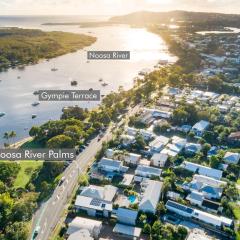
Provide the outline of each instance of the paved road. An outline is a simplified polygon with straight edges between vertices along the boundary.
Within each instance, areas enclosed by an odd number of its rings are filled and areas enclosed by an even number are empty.
[[[78,182],[78,178],[79,174],[85,172],[87,168],[92,162],[96,154],[102,147],[102,143],[105,141],[109,141],[112,137],[112,127],[109,127],[102,139],[98,142],[98,137],[92,140],[88,147],[77,157],[77,160],[70,164],[64,172],[63,175],[66,178],[61,186],[57,186],[50,199],[45,203],[41,207],[39,211],[35,214],[34,221],[34,227],[33,231],[37,228],[39,228],[39,232],[35,240],[48,240],[51,234],[55,227],[58,223],[60,219],[64,209],[75,187]],[[126,117],[128,117],[134,114],[141,108],[137,106],[130,110]],[[124,121],[123,119],[117,126],[120,126]]]

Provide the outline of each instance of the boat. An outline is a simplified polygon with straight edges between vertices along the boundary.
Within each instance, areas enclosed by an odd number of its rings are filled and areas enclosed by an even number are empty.
[[[104,87],[108,85],[108,83],[103,83],[102,86]]]
[[[78,84],[79,83],[75,80],[73,81],[71,81],[71,86],[77,86]]]
[[[38,116],[36,114],[32,114],[32,119],[34,119]]]
[[[90,63],[90,61],[85,62],[88,63]]]
[[[6,115],[6,113],[4,112],[0,112],[0,117],[2,117]]]
[[[39,91],[35,91],[34,90],[33,95],[39,95],[41,93]]]
[[[35,107],[39,105],[41,103],[39,102],[35,102],[31,104],[33,105],[31,106]]]
[[[99,82],[102,82],[104,80],[101,78],[100,77]]]
[[[58,69],[54,67],[54,68],[51,69],[51,71],[54,71],[52,72],[57,71],[58,71]]]

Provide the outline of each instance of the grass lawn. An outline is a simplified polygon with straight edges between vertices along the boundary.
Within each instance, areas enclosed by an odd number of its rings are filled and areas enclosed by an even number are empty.
[[[19,163],[21,167],[21,168],[15,181],[14,186],[16,188],[25,188],[26,185],[29,181],[31,177],[35,170],[41,167],[43,163],[42,161],[20,161]]]

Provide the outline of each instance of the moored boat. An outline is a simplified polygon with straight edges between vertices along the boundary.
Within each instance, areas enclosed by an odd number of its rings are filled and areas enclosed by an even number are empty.
[[[4,112],[0,112],[0,117],[2,117],[6,115],[6,113]]]
[[[71,81],[71,86],[77,86],[78,84],[79,83],[75,80],[73,81]]]
[[[39,105],[41,103],[39,102],[35,102],[31,104],[33,105],[31,106],[35,107]]]

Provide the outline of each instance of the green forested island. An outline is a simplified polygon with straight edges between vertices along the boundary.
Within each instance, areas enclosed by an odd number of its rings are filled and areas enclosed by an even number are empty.
[[[53,31],[55,32],[44,32],[40,30],[27,29],[15,28],[0,28],[0,71],[8,68],[31,63],[37,63],[41,59],[48,59],[52,58],[71,52],[73,52],[84,47],[92,44],[96,41],[96,37],[87,36],[87,35]]]

